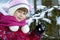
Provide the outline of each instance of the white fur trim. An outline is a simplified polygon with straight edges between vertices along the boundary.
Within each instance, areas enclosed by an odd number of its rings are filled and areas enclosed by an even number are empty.
[[[19,27],[20,26],[10,26],[9,29],[14,32],[18,31]]]
[[[15,11],[19,8],[23,7],[29,10],[29,9],[28,5],[21,4],[16,6],[15,6],[9,9],[8,13],[11,15],[13,15]]]
[[[29,26],[28,25],[24,25],[26,26],[21,27],[22,32],[24,33],[28,33],[30,30]]]

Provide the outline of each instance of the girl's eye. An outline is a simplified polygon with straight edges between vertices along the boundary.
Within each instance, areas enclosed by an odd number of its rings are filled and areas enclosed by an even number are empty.
[[[18,10],[19,13],[23,13],[23,15],[26,15],[28,13]]]
[[[22,13],[23,12],[18,10],[18,12]]]

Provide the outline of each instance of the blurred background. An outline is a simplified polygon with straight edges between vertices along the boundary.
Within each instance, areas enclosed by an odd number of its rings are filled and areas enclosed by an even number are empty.
[[[57,6],[59,7],[55,8],[51,11],[51,10],[47,12],[46,12],[44,17],[50,19],[51,21],[51,23],[45,22],[47,21],[39,20],[41,21],[44,26],[45,24],[46,29],[45,32],[44,32],[42,37],[41,40],[60,40],[60,0],[27,0],[29,3],[33,5],[32,8],[32,10],[28,16],[30,17],[31,15],[40,13],[47,10],[52,8],[53,6]],[[0,5],[3,4],[8,3],[13,0],[0,0]],[[35,28],[36,24],[35,23],[37,22],[34,22],[30,25],[31,31]]]

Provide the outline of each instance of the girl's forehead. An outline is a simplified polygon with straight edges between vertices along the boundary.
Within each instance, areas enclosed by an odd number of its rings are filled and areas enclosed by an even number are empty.
[[[28,10],[25,8],[18,8],[18,10]]]
[[[28,10],[25,8],[20,8],[16,10],[22,11],[28,13]]]
[[[27,14],[27,12],[23,10],[15,10],[18,12],[24,12],[22,13]]]
[[[19,12],[25,12],[22,10],[15,10]]]

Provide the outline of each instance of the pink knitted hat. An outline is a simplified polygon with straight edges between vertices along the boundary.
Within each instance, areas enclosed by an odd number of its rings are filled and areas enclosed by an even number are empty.
[[[31,11],[32,7],[27,1],[28,0],[13,0],[9,3],[10,5],[10,7],[8,13],[11,15],[13,15],[15,11],[19,8],[23,7],[27,9],[29,10],[27,11]]]

